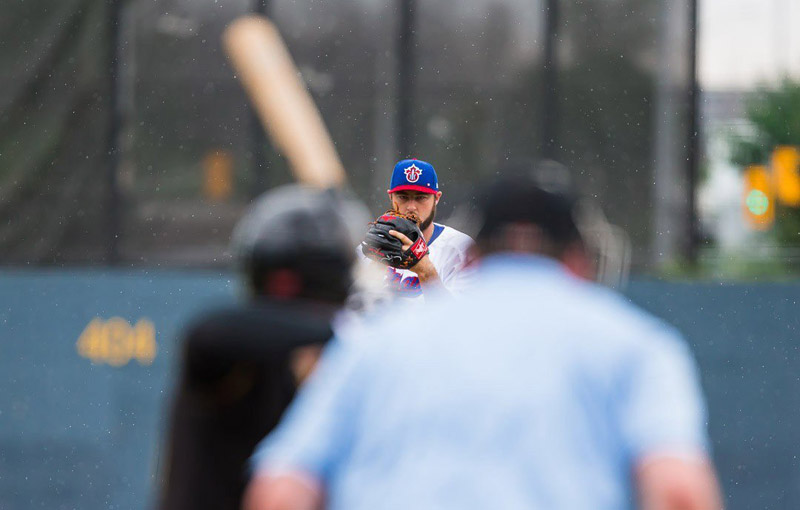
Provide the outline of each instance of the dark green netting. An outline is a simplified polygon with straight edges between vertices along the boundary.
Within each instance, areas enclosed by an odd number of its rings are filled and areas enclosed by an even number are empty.
[[[0,77],[0,261],[7,263],[56,263],[66,261],[100,261],[104,259],[106,197],[105,190],[106,149],[108,129],[109,93],[107,4],[94,0],[67,0],[56,2],[45,0],[30,0],[6,4],[0,20],[0,57],[4,69]]]
[[[268,148],[261,170],[256,170],[257,134],[245,97],[221,49],[220,35],[228,21],[254,8],[253,1],[163,0],[124,2],[122,21],[112,35],[108,0],[27,1],[10,3],[0,21],[0,264],[108,263],[112,240],[116,240],[120,263],[152,265],[223,264],[231,229],[246,202],[263,189],[292,179],[284,161]],[[476,1],[454,9],[450,1],[418,2],[413,120],[414,154],[397,154],[397,97],[410,91],[399,90],[397,68],[398,4],[343,0],[302,4],[275,0],[267,3],[328,125],[356,192],[377,212],[385,206],[387,177],[395,160],[412,155],[435,163],[445,195],[439,209],[442,219],[475,197],[475,184],[509,162],[532,164],[542,156],[542,52],[544,3]],[[562,2],[558,50],[557,158],[569,168],[576,188],[601,202],[611,220],[629,231],[639,267],[652,261],[656,203],[655,174],[678,176],[661,207],[661,217],[680,218],[686,150],[687,1],[654,0]],[[204,192],[204,159],[214,151],[225,151],[232,162],[232,194],[222,202],[209,201]],[[118,42],[118,151],[109,157],[112,39]],[[109,170],[116,169],[118,197],[110,199]]]

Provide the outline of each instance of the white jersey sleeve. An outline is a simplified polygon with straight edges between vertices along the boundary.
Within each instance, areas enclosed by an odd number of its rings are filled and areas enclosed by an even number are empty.
[[[455,229],[442,226],[443,230],[439,236],[434,240],[430,255],[433,264],[445,288],[452,293],[458,294],[468,288],[472,279],[473,270],[470,266],[471,249],[474,243],[471,237]]]

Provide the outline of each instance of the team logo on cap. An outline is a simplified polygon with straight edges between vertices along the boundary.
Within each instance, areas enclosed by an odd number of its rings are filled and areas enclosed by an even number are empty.
[[[414,163],[404,170],[407,181],[412,183],[417,182],[422,172],[421,168],[416,167]]]

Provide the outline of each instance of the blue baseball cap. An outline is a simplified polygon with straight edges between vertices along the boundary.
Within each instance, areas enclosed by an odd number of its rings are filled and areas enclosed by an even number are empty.
[[[392,193],[405,190],[411,190],[426,193],[434,194],[439,191],[437,175],[432,165],[424,161],[415,159],[405,159],[397,163],[394,168],[391,179],[388,193]]]

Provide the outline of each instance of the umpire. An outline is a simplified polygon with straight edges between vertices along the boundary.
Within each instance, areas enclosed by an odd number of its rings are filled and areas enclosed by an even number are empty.
[[[704,404],[691,354],[676,331],[607,290],[581,278],[590,268],[569,201],[521,179],[504,179],[491,186],[481,205],[482,225],[475,240],[482,253],[474,286],[458,300],[433,299],[413,315],[414,323],[432,325],[436,334],[399,327],[406,314],[397,307],[358,334],[342,336],[328,347],[317,371],[292,405],[286,418],[258,449],[254,459],[256,473],[246,496],[246,510],[295,510],[316,508],[325,500],[328,509],[574,510],[578,509],[719,510],[721,505],[714,473],[708,454]]]
[[[332,336],[331,319],[348,294],[354,241],[347,228],[351,204],[329,192],[322,192],[298,186],[287,186],[267,193],[258,200],[236,227],[233,238],[233,251],[250,298],[246,305],[211,312],[190,326],[185,338],[181,372],[173,407],[159,505],[164,510],[240,509],[243,490],[247,482],[246,461],[256,444],[275,426],[294,395],[300,381],[311,371],[320,347]]]

